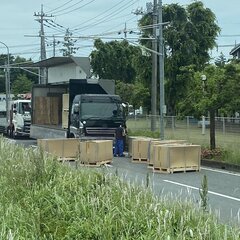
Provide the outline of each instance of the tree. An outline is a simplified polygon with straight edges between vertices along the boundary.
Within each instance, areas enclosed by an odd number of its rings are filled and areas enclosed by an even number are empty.
[[[23,75],[19,75],[17,79],[16,79],[12,85],[12,92],[14,95],[27,93],[31,91],[32,84],[34,84],[25,76],[27,75],[21,74]]]
[[[221,112],[223,114],[227,114],[231,112],[237,111],[240,107],[236,105],[240,102],[239,92],[240,90],[239,84],[240,78],[240,70],[236,64],[226,64],[223,68],[215,65],[209,65],[205,67],[203,71],[194,73],[191,79],[191,83],[188,89],[187,88],[188,96],[184,101],[187,101],[181,106],[183,111],[188,111],[188,108],[197,115],[207,115],[209,112],[210,120],[210,149],[216,149],[215,130],[215,116],[217,112]],[[203,86],[202,75],[206,75],[206,80]]]
[[[6,69],[2,68],[0,70],[0,92],[5,92],[5,70]],[[7,61],[8,55],[4,54],[1,54],[0,57],[0,66],[4,66],[3,67],[7,64]],[[10,53],[9,59],[10,63],[11,64],[14,58]]]
[[[195,71],[203,69],[205,65],[210,59],[208,51],[215,46],[215,39],[220,30],[220,29],[216,23],[216,17],[210,9],[204,7],[203,3],[200,1],[195,1],[185,8],[177,4],[171,4],[163,6],[163,22],[171,22],[163,29],[163,33],[165,48],[165,101],[167,104],[168,115],[175,115],[177,103],[185,96],[187,86],[189,82],[187,78],[183,78],[182,75],[186,73],[181,71],[187,66],[191,66]],[[149,14],[144,16],[140,22],[140,24],[151,24],[151,19]],[[149,30],[143,30],[143,36],[149,36]]]
[[[219,67],[224,67],[227,61],[225,55],[221,52],[220,56],[215,60],[215,65]]]
[[[101,39],[96,39],[94,43],[95,51],[94,49],[90,55],[92,68],[94,74],[100,78],[120,80],[126,83],[134,83],[135,78],[136,76],[136,72],[133,66],[133,59],[137,57],[141,56],[141,49],[137,47],[131,46],[126,40],[120,41],[112,41],[104,43]]]

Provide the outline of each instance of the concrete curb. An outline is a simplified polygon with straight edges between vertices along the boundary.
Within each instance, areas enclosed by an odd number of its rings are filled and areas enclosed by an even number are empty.
[[[202,159],[201,161],[201,165],[204,166],[220,169],[222,169],[235,172],[240,172],[240,165],[226,163],[214,160]]]

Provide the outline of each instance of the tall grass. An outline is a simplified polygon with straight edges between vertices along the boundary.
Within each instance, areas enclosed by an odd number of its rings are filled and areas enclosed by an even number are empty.
[[[1,137],[0,142],[0,239],[73,239],[176,239],[217,239],[240,239],[240,229],[220,224],[211,216],[190,204],[178,202],[170,202],[166,198],[160,199],[154,197],[149,188],[138,187],[122,181],[116,176],[85,168],[75,169],[60,163],[55,159],[38,150],[26,149],[9,143]]]

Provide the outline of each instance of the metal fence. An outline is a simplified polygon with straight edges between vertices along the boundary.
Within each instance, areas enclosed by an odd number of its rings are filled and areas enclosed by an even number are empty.
[[[210,136],[209,129],[210,124],[208,116],[202,119],[196,119],[190,116],[187,116],[181,119],[175,116],[166,116],[164,119],[164,139],[186,139],[191,142],[194,143],[208,146],[210,141]],[[240,151],[240,118],[235,118],[215,117],[216,145],[220,147],[227,147],[229,148],[234,147]],[[160,120],[159,116],[155,116],[149,115],[140,115],[138,116],[133,116],[127,120],[127,127],[132,131],[151,131],[151,122],[155,120],[156,122],[156,131],[160,131]]]

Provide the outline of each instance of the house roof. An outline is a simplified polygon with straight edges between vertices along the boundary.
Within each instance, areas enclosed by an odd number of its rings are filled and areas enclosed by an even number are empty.
[[[46,68],[63,65],[63,64],[74,63],[78,66],[80,66],[89,78],[90,74],[90,59],[87,57],[76,57],[70,56],[72,57],[54,57],[50,58],[34,63],[28,65],[28,66],[37,67],[46,67]]]
[[[240,44],[238,44],[230,51],[230,55],[232,55],[236,54],[237,51],[240,51]]]

